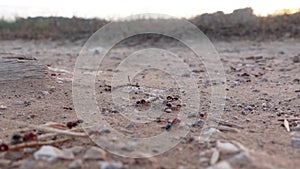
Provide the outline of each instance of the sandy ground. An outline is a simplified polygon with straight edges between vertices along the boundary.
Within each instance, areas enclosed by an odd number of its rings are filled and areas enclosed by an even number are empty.
[[[220,164],[224,169],[228,163],[232,168],[298,168],[300,155],[300,141],[292,144],[291,139],[300,138],[300,120],[289,120],[289,126],[292,131],[288,133],[284,125],[282,119],[300,118],[300,75],[300,62],[295,57],[300,55],[300,39],[289,39],[284,41],[260,42],[245,41],[223,42],[213,42],[220,55],[226,75],[226,103],[222,117],[222,122],[207,142],[203,143],[197,140],[202,124],[191,126],[189,135],[179,139],[180,143],[169,151],[155,157],[134,159],[121,157],[107,152],[106,161],[122,162],[122,168],[176,168],[180,169],[216,167]],[[29,124],[39,125],[50,121],[65,124],[69,121],[77,119],[72,100],[72,74],[78,54],[84,41],[73,42],[63,41],[27,41],[16,40],[12,41],[0,41],[0,57],[11,57],[15,56],[34,57],[44,65],[48,66],[48,73],[43,79],[33,79],[29,78],[0,82],[0,89],[1,97],[0,104],[4,107],[0,108],[0,140],[10,142],[10,136],[19,129],[25,128]],[[160,127],[167,125],[165,121],[142,124],[134,124],[128,128],[129,121],[121,117],[119,113],[115,111],[111,103],[109,82],[114,72],[114,68],[125,55],[133,51],[136,47],[132,47],[119,47],[112,51],[102,65],[96,81],[96,91],[98,106],[102,108],[106,120],[114,127],[128,135],[137,135],[143,137],[153,136],[165,130]],[[33,154],[38,148],[15,151],[0,152],[0,168],[68,168],[72,160],[57,160],[53,162],[48,162],[34,159]],[[193,71],[193,75],[198,78],[197,82],[201,96],[200,110],[194,117],[200,121],[205,119],[209,110],[210,86],[209,79],[203,65],[192,65],[193,61],[188,60],[189,54],[182,50],[180,54],[190,66]],[[159,71],[148,70],[139,74],[135,77],[131,77],[131,83],[154,88],[164,89],[175,88],[174,79]],[[65,143],[52,145],[62,149],[77,146],[82,146],[84,150],[75,156],[75,159],[82,159],[87,148],[96,145],[89,138],[79,138],[75,137]],[[237,152],[227,152],[216,145],[220,142],[229,143],[239,148]],[[84,160],[81,168],[99,168],[98,162],[102,160]],[[140,93],[130,93],[133,105],[137,100],[147,97]],[[164,115],[165,120],[175,118],[177,111]],[[166,93],[166,95],[180,95],[176,89]],[[228,126],[224,123],[237,124]],[[172,130],[176,130],[175,126]]]

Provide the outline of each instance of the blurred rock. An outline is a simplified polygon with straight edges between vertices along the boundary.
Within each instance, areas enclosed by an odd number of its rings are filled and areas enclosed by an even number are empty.
[[[230,143],[223,143],[219,141],[217,141],[217,146],[216,144],[217,148],[222,152],[220,153],[229,154],[230,154],[238,152],[239,150],[236,146]]]
[[[3,168],[6,167],[11,164],[11,161],[9,160],[4,159],[0,159],[0,168],[3,167]]]
[[[293,62],[296,63],[300,63],[300,54],[293,57]]]
[[[20,165],[19,169],[31,169],[35,167],[33,166],[37,163],[34,161],[27,161],[25,162],[24,162]]]
[[[78,159],[79,160],[76,160],[72,162],[68,165],[69,169],[78,169],[82,168],[83,163],[82,160]]]
[[[293,148],[297,148],[298,150],[300,147],[300,138],[292,137],[291,138],[291,144]]]
[[[80,146],[76,146],[62,150],[65,151],[69,151],[73,153],[75,155],[76,155],[82,152],[84,148]]]
[[[92,148],[88,149],[83,158],[86,160],[104,160],[108,157],[105,156],[107,156],[105,151],[102,149],[98,147],[90,147]]]
[[[231,165],[226,161],[222,161],[214,165],[207,168],[208,169],[232,169]]]
[[[1,105],[0,106],[0,110],[6,110],[7,108],[7,106]]]
[[[104,162],[99,162],[98,164],[100,169],[119,169],[123,167],[123,164],[120,162],[112,162],[102,161]]]
[[[63,151],[55,147],[51,146],[42,146],[38,151],[34,153],[34,158],[37,160],[41,160],[39,159],[45,160],[49,162],[53,161],[57,159],[67,159],[69,160],[74,159],[74,154],[72,152],[68,151]]]

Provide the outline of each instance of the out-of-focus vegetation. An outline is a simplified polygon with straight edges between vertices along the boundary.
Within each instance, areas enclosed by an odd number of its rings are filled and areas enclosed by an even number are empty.
[[[230,14],[225,14],[222,12],[218,12],[211,14],[203,14],[190,19],[188,20],[198,27],[211,39],[223,40],[246,39],[256,40],[288,38],[300,38],[300,8],[297,13],[291,14],[287,11],[282,13],[265,17],[261,17],[254,15],[251,8],[247,8],[243,9],[239,9]],[[109,22],[105,20],[95,19],[85,19],[73,17],[74,18],[52,17],[36,17],[32,18],[18,18],[14,21],[10,21],[0,20],[0,39],[68,39],[73,40],[87,38],[104,25]]]
[[[77,39],[89,37],[93,33],[108,22],[104,20],[94,19],[85,19],[73,17],[74,18],[54,17],[35,17],[33,18],[29,17],[27,18],[17,18],[13,21],[0,20],[0,38],[3,39],[73,39]]]

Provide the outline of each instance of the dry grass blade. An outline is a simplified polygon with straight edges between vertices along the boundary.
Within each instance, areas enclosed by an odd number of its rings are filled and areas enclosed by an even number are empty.
[[[62,130],[54,128],[53,128],[43,125],[40,126],[38,125],[27,124],[23,122],[10,120],[4,119],[2,119],[2,120],[10,122],[12,122],[25,125],[28,127],[44,131],[53,132],[58,134],[56,135],[64,135],[78,137],[87,137],[89,136],[85,133],[79,132],[81,133],[77,132],[73,132],[68,130]]]
[[[232,128],[224,126],[218,126],[218,129],[223,132],[227,132],[238,133],[241,131],[235,128]]]
[[[69,129],[66,127],[67,126],[59,123],[53,122],[46,122],[48,123],[44,124],[44,126],[48,126],[54,128],[64,130]]]
[[[300,121],[300,118],[280,118],[276,120],[281,121],[285,121],[283,120],[292,121]]]
[[[17,150],[25,148],[34,147],[46,145],[50,145],[58,143],[60,143],[70,140],[67,138],[63,138],[65,139],[54,140],[52,141],[38,142],[24,143],[12,146],[9,147],[9,150]]]
[[[287,119],[284,119],[284,125],[287,131],[290,132],[290,130],[289,123]]]

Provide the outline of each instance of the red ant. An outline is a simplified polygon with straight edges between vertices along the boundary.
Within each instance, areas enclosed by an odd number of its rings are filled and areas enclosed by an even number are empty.
[[[7,144],[5,143],[1,143],[0,146],[0,152],[5,151],[7,151],[9,148]]]

